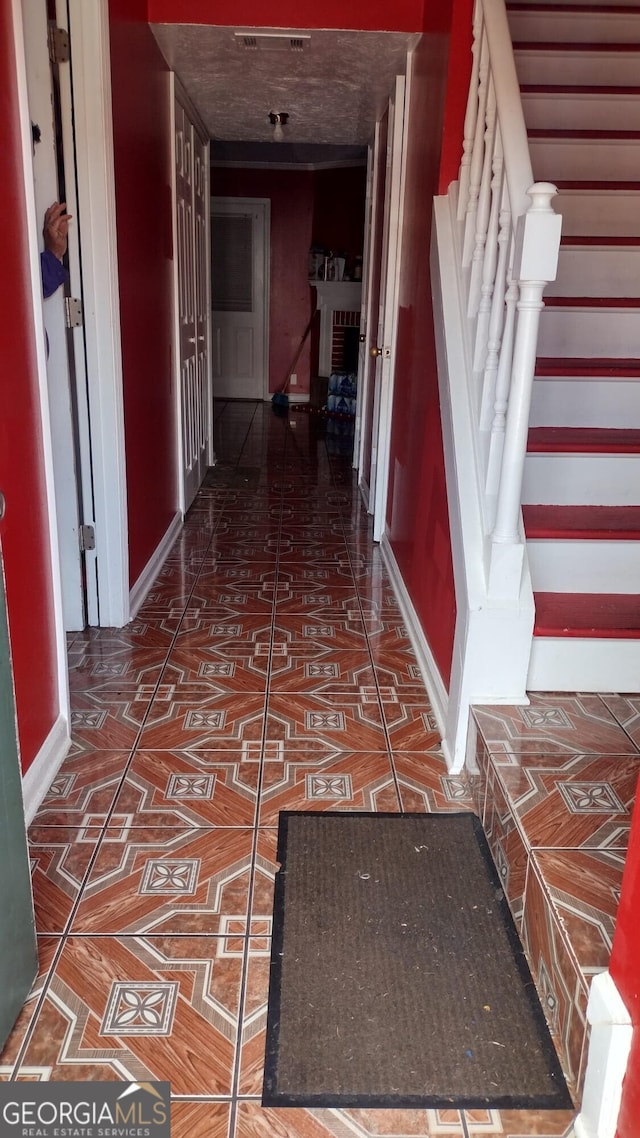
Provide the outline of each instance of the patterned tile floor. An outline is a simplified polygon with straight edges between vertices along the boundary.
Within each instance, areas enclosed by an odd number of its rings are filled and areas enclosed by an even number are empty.
[[[467,782],[447,774],[429,701],[353,476],[346,442],[311,415],[276,418],[268,405],[225,404],[216,411],[216,448],[220,461],[261,468],[257,491],[201,489],[168,559],[136,619],[123,630],[94,629],[69,638],[73,744],[30,830],[41,974],[0,1059],[0,1079],[169,1079],[173,1085],[173,1138],[435,1138],[562,1137],[572,1134],[569,1112],[265,1110],[260,1103],[278,811],[282,809],[411,811],[474,809]],[[608,753],[635,754],[637,709],[626,701],[618,717],[596,715],[598,748]],[[494,735],[506,758],[527,747],[527,733],[499,721]],[[625,771],[614,793],[626,803]],[[564,862],[553,866],[562,889]],[[548,791],[541,776],[535,802]],[[539,743],[531,747],[533,777]]]
[[[532,693],[528,707],[476,707],[473,718],[477,727],[476,768],[470,779],[478,814],[481,819],[528,957],[549,1024],[562,1050],[565,1070],[578,1097],[583,1084],[588,1053],[587,1003],[592,976],[607,967],[611,951],[629,833],[640,768],[640,737],[636,729],[640,697],[575,693]]]

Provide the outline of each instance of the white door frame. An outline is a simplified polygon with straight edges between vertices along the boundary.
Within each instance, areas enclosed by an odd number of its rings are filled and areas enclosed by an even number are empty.
[[[79,206],[83,237],[83,277],[88,373],[91,377],[89,396],[91,414],[96,504],[96,543],[100,560],[99,595],[101,625],[121,627],[129,618],[128,546],[120,333],[115,225],[115,204],[107,0],[70,0],[74,42],[74,91],[76,103],[76,156],[78,164]],[[57,527],[44,328],[39,315],[43,301],[38,238],[43,219],[37,217],[33,178],[32,149],[21,0],[11,0],[22,147],[22,168],[34,321],[33,330],[38,378],[41,430],[48,519],[50,566],[57,669],[58,717],[27,775],[24,788],[30,816],[34,813],[68,747],[70,732],[69,685]]]
[[[374,411],[374,431],[377,423],[377,442],[374,438],[376,455],[375,472],[372,481],[374,526],[373,531],[374,540],[380,541],[386,529],[386,501],[387,497],[395,370],[399,281],[401,257],[401,242],[404,207],[404,189],[407,148],[406,144],[408,120],[409,86],[413,53],[409,53],[406,82],[404,76],[397,76],[394,95],[390,109],[390,121],[392,116],[391,163],[388,185],[389,198],[388,213],[385,205],[385,222],[388,218],[388,241],[382,243],[387,249],[387,259],[382,271],[385,279],[384,296],[384,307],[380,314],[382,329],[382,354],[380,371],[376,370],[378,407]]]
[[[363,463],[362,442],[363,413],[366,377],[368,373],[367,363],[368,346],[368,332],[370,316],[370,280],[373,234],[373,189],[375,164],[374,160],[375,150],[374,144],[368,145],[365,203],[365,220],[364,231],[360,331],[360,342],[357,385],[358,393],[354,431],[354,443],[352,465],[358,472],[360,481]],[[378,130],[376,123],[376,138]]]
[[[56,650],[58,707],[59,719],[62,735],[60,760],[64,753],[70,734],[69,684],[63,608],[54,478],[54,468],[49,407],[45,336],[43,323],[38,317],[42,303],[42,283],[39,250],[39,221],[37,217],[33,176],[32,137],[29,109],[21,0],[12,0],[12,16],[15,50],[18,102],[21,126],[24,197],[31,275],[31,291],[33,311],[35,315],[33,331],[37,367],[47,510],[52,595]]]
[[[46,327],[49,407],[56,501],[58,543],[60,551],[64,618],[66,631],[78,631],[85,626],[82,555],[80,549],[78,485],[80,474],[75,442],[75,378],[69,344],[69,336],[79,332],[82,344],[82,327],[68,334],[65,317],[65,288],[60,287],[46,300],[40,310]],[[56,128],[49,47],[47,0],[22,0],[22,17],[30,116],[40,129],[40,141],[33,146],[33,177],[37,220],[41,222],[47,208],[61,195],[55,137]],[[68,238],[69,263],[77,251],[78,237],[73,175],[67,200],[69,213],[73,219]],[[60,84],[69,79],[69,65],[61,64],[59,70]],[[73,281],[71,295],[80,296]],[[84,352],[83,346],[79,362],[83,364]],[[83,390],[80,376],[79,391]]]
[[[121,627],[130,617],[128,533],[123,393],[116,226],[116,208],[109,33],[108,0],[69,0],[78,191],[78,208],[82,239],[82,275],[93,466],[96,552],[98,567],[99,625]]]
[[[92,443],[86,367],[85,326],[72,329],[74,362],[72,380],[75,385],[76,425],[78,443],[77,496],[81,503],[81,523],[95,528],[94,483],[92,464]],[[60,85],[60,106],[62,125],[65,187],[68,211],[75,220],[71,227],[68,244],[68,259],[71,297],[82,298],[81,234],[79,242],[78,207],[76,188],[76,166],[73,100],[70,66],[60,64],[58,68]],[[99,584],[97,551],[88,549],[84,553],[86,621],[90,626],[99,624]],[[68,30],[67,0],[56,0],[57,24]]]
[[[355,433],[358,437],[358,456],[357,460],[358,482],[368,513],[372,512],[373,497],[371,481],[371,474],[375,441],[372,436],[373,428],[373,402],[372,398],[370,419],[366,414],[370,388],[375,385],[376,362],[372,362],[370,351],[377,343],[379,312],[373,310],[373,285],[376,273],[383,274],[382,260],[379,265],[373,255],[380,210],[384,208],[384,201],[379,192],[377,180],[379,168],[381,145],[381,123],[385,116],[376,122],[373,143],[369,148],[367,179],[368,207],[363,266],[362,326],[364,335],[361,345],[357,408],[358,418]],[[366,450],[370,442],[371,448],[369,459],[369,469],[365,472]],[[381,286],[381,279],[378,283],[378,292]]]
[[[122,627],[129,619],[129,573],[122,368],[116,234],[116,219],[108,7],[108,0],[68,0],[73,64],[73,87],[77,188],[77,221],[82,234],[82,295],[84,318],[84,345],[91,429],[96,555],[99,570],[94,596],[98,598],[90,617],[103,626]],[[35,313],[40,311],[42,300],[38,231],[41,221],[36,215],[31,164],[31,138],[21,0],[12,0],[13,22],[23,140],[24,171]],[[50,420],[41,407],[43,431],[47,436],[45,471],[50,505],[50,529],[55,573],[59,581],[57,528],[50,443]],[[37,354],[40,389],[46,391],[46,351]]]
[[[176,104],[180,105],[187,116],[196,136],[205,148],[205,160],[203,165],[204,191],[206,206],[204,217],[205,228],[206,286],[205,303],[206,307],[205,330],[207,355],[206,374],[206,424],[205,461],[211,466],[213,459],[213,413],[212,346],[210,247],[210,148],[206,127],[184,89],[178,77],[174,72],[169,72],[172,214],[174,242],[173,275],[173,364],[176,398],[176,444],[177,502],[183,517],[193,497],[187,493],[187,476],[184,452],[181,333],[180,320],[180,259],[178,253],[178,205],[176,127]],[[198,302],[194,279],[194,303]],[[196,260],[193,272],[198,272]]]
[[[251,211],[258,207],[263,213],[263,225],[262,255],[264,275],[263,287],[261,292],[262,306],[262,366],[263,384],[262,399],[267,402],[271,397],[269,389],[269,324],[270,302],[270,218],[271,202],[269,198],[245,197],[236,197],[225,195],[214,195],[211,199],[210,215],[215,212],[215,207],[230,207],[229,212]],[[214,347],[212,342],[211,364],[213,369],[213,353]],[[216,393],[214,380],[213,392],[214,398]]]

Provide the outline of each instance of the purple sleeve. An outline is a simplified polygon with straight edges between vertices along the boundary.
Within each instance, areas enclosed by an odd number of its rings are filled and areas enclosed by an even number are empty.
[[[66,271],[63,264],[58,259],[51,251],[45,249],[40,255],[43,291],[43,295],[45,299],[51,296],[66,280]]]

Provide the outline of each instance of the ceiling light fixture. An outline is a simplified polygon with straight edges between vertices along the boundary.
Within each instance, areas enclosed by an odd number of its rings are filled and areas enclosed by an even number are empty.
[[[289,114],[284,112],[275,112],[271,111],[268,116],[268,119],[273,127],[273,140],[277,142],[283,141],[284,137],[283,127],[287,125],[289,116]]]

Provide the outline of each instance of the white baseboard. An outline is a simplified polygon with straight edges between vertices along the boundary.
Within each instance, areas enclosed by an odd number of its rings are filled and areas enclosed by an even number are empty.
[[[131,589],[130,594],[130,618],[134,619],[143,603],[145,598],[162,567],[170,549],[178,536],[183,523],[182,513],[177,511],[172,521],[149,561]]]
[[[591,1026],[587,1066],[580,1113],[575,1122],[575,1138],[615,1138],[620,1107],[623,1081],[625,1076],[633,1031],[629,1015],[610,973],[605,971],[593,977],[586,1016]]]
[[[46,794],[70,746],[69,722],[65,716],[59,715],[34,760],[29,767],[22,780],[22,788],[26,825],[30,825]]]
[[[448,766],[451,766],[444,739],[449,697],[429,644],[404,582],[396,558],[385,533],[380,540],[380,548],[398,603],[422,676],[443,741],[443,749]]]

